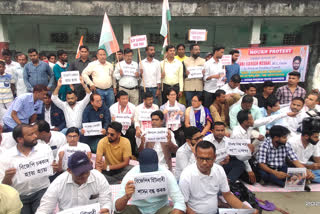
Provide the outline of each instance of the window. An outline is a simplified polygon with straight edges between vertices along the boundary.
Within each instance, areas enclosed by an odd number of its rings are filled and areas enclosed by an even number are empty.
[[[289,33],[291,34],[284,34],[283,39],[283,45],[295,45],[296,43],[296,39],[297,35],[293,33]]]
[[[51,42],[60,43],[68,43],[69,39],[69,37],[67,33],[63,32],[61,33],[52,33],[50,34]]]

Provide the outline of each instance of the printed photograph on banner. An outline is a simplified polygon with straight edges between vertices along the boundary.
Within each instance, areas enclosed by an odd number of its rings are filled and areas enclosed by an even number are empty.
[[[288,168],[288,172],[287,170],[288,177],[286,178],[285,189],[293,191],[304,191],[305,184],[306,180],[306,168]]]
[[[80,76],[79,71],[67,71],[65,72],[61,72],[62,85],[79,84],[80,84]]]
[[[167,119],[167,123],[168,125],[175,124],[179,124],[181,123],[180,119],[180,115],[179,113],[180,109],[178,108],[168,108]]]

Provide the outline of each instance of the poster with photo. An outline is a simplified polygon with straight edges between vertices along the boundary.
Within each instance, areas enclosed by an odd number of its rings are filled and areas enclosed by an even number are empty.
[[[285,188],[286,190],[297,191],[304,191],[305,184],[306,180],[306,168],[288,168],[287,175],[288,173],[288,177],[286,179]]]

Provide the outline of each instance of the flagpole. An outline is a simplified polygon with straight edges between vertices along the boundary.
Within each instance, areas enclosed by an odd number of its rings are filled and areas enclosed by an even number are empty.
[[[141,69],[143,69],[143,67],[141,59],[140,48],[138,48],[138,50],[139,64],[140,65],[139,68],[141,65]],[[144,91],[145,93],[146,91],[145,83],[144,78],[142,74],[142,80]]]
[[[168,45],[169,45],[171,41],[170,40],[170,28],[169,21],[167,21],[168,31],[167,39],[168,41]]]

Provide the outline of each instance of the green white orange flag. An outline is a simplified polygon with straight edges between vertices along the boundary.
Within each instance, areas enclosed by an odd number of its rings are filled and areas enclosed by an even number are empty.
[[[112,55],[111,54],[116,52],[119,51],[119,46],[108,17],[106,13],[105,12],[104,16],[102,28],[100,37],[99,44],[98,48],[101,48],[106,50],[108,56]]]
[[[80,40],[77,51],[76,55],[76,59],[78,59],[80,56],[80,48],[83,44],[83,34],[80,39]]]
[[[165,38],[164,41],[163,47],[167,46],[168,44],[168,27],[167,22],[171,21],[171,15],[170,11],[169,4],[168,0],[163,0],[162,13],[162,26],[161,24],[160,34]]]

